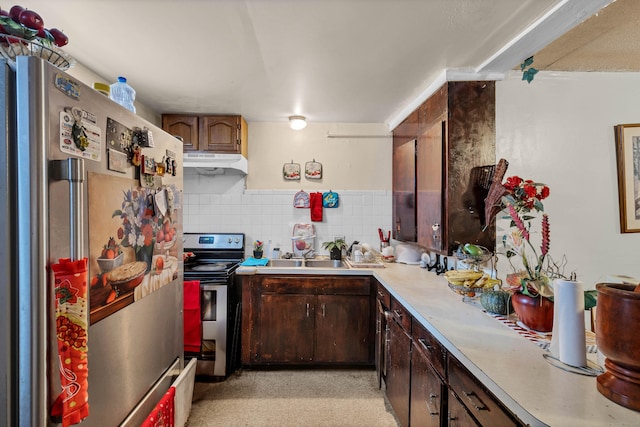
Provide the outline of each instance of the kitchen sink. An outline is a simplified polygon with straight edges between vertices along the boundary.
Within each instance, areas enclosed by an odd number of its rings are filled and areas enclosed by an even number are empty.
[[[271,259],[269,262],[268,266],[273,267],[303,267],[305,262],[301,259]]]
[[[348,268],[345,263],[341,260],[321,259],[308,259],[304,261],[306,267],[325,268]]]
[[[342,260],[333,260],[321,258],[322,259],[271,259],[266,267],[282,268],[285,267],[290,267],[294,268],[298,267],[317,268],[349,268]]]

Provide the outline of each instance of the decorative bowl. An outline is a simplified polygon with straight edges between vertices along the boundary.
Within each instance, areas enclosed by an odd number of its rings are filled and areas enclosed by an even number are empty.
[[[118,256],[112,259],[99,257],[97,260],[99,266],[102,273],[105,273],[114,269],[122,265],[124,254],[120,253]]]
[[[29,40],[6,34],[0,34],[0,55],[8,60],[10,64],[15,65],[15,58],[18,56],[33,56],[41,58],[63,71],[68,70],[75,62],[70,56],[55,46],[42,43],[35,39]]]

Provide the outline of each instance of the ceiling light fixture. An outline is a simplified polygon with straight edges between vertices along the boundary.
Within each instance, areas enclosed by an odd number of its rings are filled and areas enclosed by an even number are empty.
[[[298,130],[304,129],[307,125],[306,120],[304,116],[290,116],[289,119],[289,124],[291,129]]]

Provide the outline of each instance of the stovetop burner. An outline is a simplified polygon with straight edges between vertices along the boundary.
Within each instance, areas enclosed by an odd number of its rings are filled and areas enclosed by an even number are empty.
[[[227,269],[229,265],[228,263],[215,263],[211,264],[202,264],[193,266],[190,270],[193,271],[211,272],[220,271]]]
[[[185,261],[184,270],[185,280],[201,280],[201,282],[208,282],[215,281],[219,282],[228,281],[232,274],[244,258],[244,234],[240,233],[184,233],[184,252],[194,254]]]

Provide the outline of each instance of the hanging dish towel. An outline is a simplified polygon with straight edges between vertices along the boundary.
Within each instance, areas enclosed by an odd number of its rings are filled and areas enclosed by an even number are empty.
[[[313,192],[310,196],[310,201],[311,221],[316,222],[322,222],[323,220],[322,193],[318,192]]]
[[[87,258],[75,261],[66,258],[59,260],[59,263],[50,265],[54,273],[55,287],[56,331],[58,347],[58,357],[62,392],[55,400],[51,409],[51,416],[57,422],[61,423],[65,427],[79,423],[89,415],[88,392],[88,362],[87,357],[88,309],[87,302],[88,262]]]
[[[249,257],[240,264],[242,266],[265,266],[268,264],[269,260],[268,258],[263,258],[257,259],[253,257]]]
[[[325,208],[337,208],[339,204],[339,197],[337,193],[331,191],[327,192],[326,192],[322,194],[323,206]]]
[[[184,315],[183,323],[184,335],[184,352],[200,352],[201,340],[201,316],[200,293],[200,280],[184,281]]]

